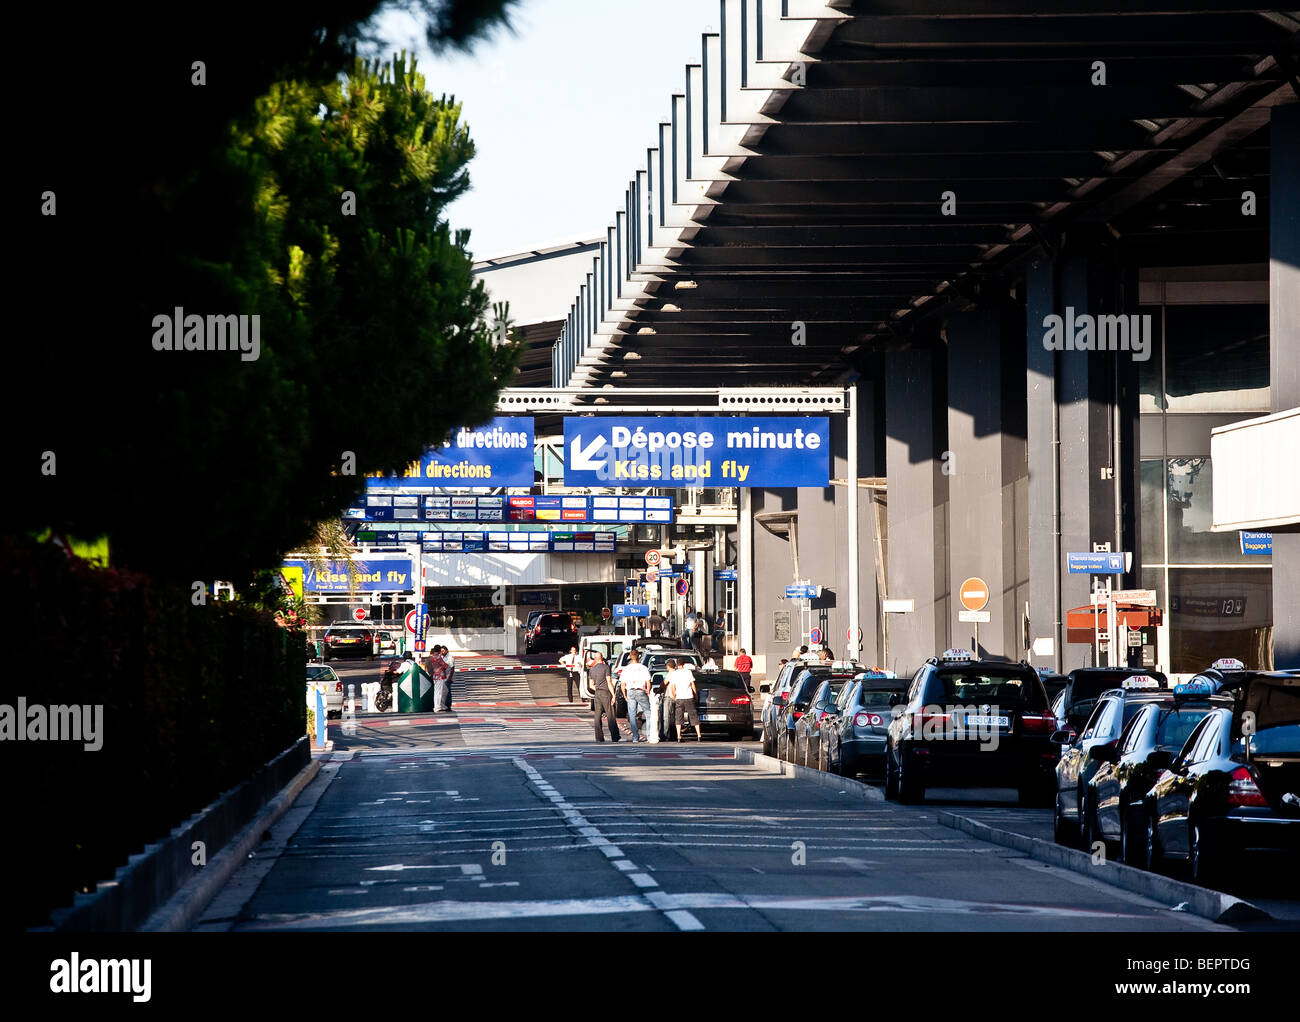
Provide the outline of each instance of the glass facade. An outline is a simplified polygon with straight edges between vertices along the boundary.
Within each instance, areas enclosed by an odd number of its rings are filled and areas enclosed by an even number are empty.
[[[1267,413],[1270,409],[1269,378],[1268,308],[1264,304],[1228,304],[1143,306],[1158,326],[1151,359],[1139,367],[1143,459],[1139,468],[1143,587],[1155,590],[1167,616],[1169,640],[1162,664],[1169,673],[1192,673],[1225,656],[1237,657],[1253,668],[1272,668],[1272,584],[1269,558],[1242,555],[1238,533],[1211,533],[1213,466],[1209,449],[1209,429],[1224,422],[1224,415]],[[1182,438],[1177,449],[1166,448],[1170,434]],[[1189,451],[1187,437],[1204,437]]]

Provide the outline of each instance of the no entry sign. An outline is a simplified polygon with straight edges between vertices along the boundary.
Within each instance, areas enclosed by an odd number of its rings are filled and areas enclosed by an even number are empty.
[[[969,611],[979,611],[984,609],[989,600],[989,588],[983,579],[976,577],[970,577],[963,581],[959,588],[959,596],[962,607]]]

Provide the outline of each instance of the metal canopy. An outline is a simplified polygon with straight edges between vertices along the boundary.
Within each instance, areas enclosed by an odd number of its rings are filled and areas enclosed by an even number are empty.
[[[973,0],[898,0],[825,4],[811,0],[720,0],[720,33],[703,36],[701,54],[637,175],[552,352],[552,383],[573,389],[694,384],[788,385],[843,382],[881,347],[911,343],[923,324],[1008,287],[1029,254],[1053,251],[1073,225],[1100,224],[1145,263],[1267,261],[1267,123],[1271,105],[1294,102],[1300,15],[1232,3]],[[1262,210],[1254,218],[1241,215],[1242,192],[1255,191]],[[954,194],[952,216],[940,208],[946,191]],[[1092,84],[1103,61],[1106,85]]]

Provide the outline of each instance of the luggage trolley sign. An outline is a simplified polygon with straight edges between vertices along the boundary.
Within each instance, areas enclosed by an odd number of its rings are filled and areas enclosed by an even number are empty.
[[[829,419],[825,417],[565,417],[565,486],[602,486],[648,482],[682,486],[763,487],[824,487],[829,485]]]

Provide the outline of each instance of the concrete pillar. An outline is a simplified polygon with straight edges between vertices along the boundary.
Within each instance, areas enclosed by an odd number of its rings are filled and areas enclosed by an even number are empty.
[[[949,645],[949,594],[947,580],[947,478],[942,472],[943,454],[947,447],[946,384],[943,376],[945,357],[941,344],[930,348],[890,352],[886,356],[886,468],[888,495],[888,597],[914,600],[914,612],[887,616],[887,663],[880,665],[901,674],[913,672],[926,658],[936,655]]]
[[[1028,502],[1030,589],[1030,640],[1052,638],[1051,655],[1031,655],[1030,662],[1036,666],[1060,670],[1064,624],[1059,585],[1063,555],[1059,546],[1057,509],[1059,496],[1056,388],[1056,353],[1043,347],[1043,319],[1054,312],[1056,263],[1048,258],[1032,262],[1026,272],[1026,367]]]
[[[952,591],[950,625],[955,645],[971,646],[977,633],[981,655],[1017,660],[1025,655],[1020,636],[1023,605],[1028,598],[1027,507],[1024,433],[1025,399],[1019,385],[1023,375],[1022,319],[1016,314],[1005,314],[1001,309],[983,309],[952,317],[945,326],[948,348],[948,458],[940,468],[948,473],[949,555],[948,581]],[[988,624],[960,622],[959,583],[970,577],[982,578],[989,588]]]
[[[1270,362],[1273,412],[1300,406],[1300,105],[1273,108],[1270,121]],[[1274,666],[1278,668],[1300,668],[1300,533],[1274,533],[1272,565],[1274,621]]]

